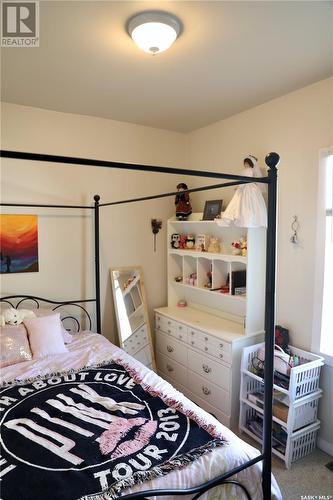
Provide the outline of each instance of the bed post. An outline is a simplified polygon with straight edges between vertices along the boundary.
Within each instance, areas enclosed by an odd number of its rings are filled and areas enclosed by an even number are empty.
[[[94,233],[95,239],[94,237],[95,243],[95,285],[96,307],[96,321],[97,333],[101,334],[101,319],[100,296],[100,271],[99,234],[99,204],[100,196],[95,194],[94,199]]]
[[[277,153],[272,152],[267,155],[265,159],[266,164],[269,168],[268,177],[269,177],[268,190],[268,222],[266,252],[266,280],[265,313],[265,354],[264,377],[264,411],[263,434],[263,456],[264,454],[262,482],[264,500],[271,500],[271,477],[272,455],[272,413],[274,357],[275,325],[276,262],[276,226],[277,222],[276,218],[277,212],[277,168],[280,158]]]

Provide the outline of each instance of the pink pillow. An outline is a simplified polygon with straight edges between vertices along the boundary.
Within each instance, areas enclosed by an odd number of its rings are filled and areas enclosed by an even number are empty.
[[[29,318],[24,319],[24,323],[27,329],[30,344],[34,359],[69,352],[65,346],[62,334],[62,325],[59,312],[48,316]]]
[[[30,348],[26,329],[23,324],[15,326],[8,325],[0,328],[0,368],[33,359]]]
[[[38,317],[49,316],[53,314],[58,314],[57,312],[52,310],[52,309],[43,308],[39,308],[37,309],[33,309],[33,311],[36,315]],[[72,342],[73,338],[73,336],[66,330],[61,321],[63,339],[65,344],[68,344]]]

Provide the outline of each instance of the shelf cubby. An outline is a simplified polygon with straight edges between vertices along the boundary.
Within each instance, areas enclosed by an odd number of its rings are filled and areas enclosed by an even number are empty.
[[[179,276],[183,277],[183,258],[181,255],[175,254],[170,254],[169,259],[169,270],[170,280],[175,281],[175,278]]]
[[[209,280],[209,274],[212,270],[212,260],[208,259],[204,257],[198,257],[198,287],[201,288],[206,289],[210,289],[206,286]]]
[[[213,263],[213,273],[212,288],[214,289],[218,289],[227,284],[231,269],[230,264],[231,263],[220,260],[214,260]],[[230,285],[229,287],[229,294],[230,292]]]
[[[197,260],[195,257],[189,256],[184,256],[183,261],[183,284],[187,284],[191,286],[195,286],[186,282],[187,278],[189,278],[193,273],[197,274]]]

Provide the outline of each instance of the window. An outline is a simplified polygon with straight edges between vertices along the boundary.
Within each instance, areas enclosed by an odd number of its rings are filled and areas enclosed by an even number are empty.
[[[314,321],[314,330],[313,334],[314,342],[313,348],[318,352],[324,354],[328,362],[333,361],[333,220],[332,213],[333,191],[333,149],[323,152],[320,163],[319,179],[318,208],[317,260],[316,271],[316,275]]]

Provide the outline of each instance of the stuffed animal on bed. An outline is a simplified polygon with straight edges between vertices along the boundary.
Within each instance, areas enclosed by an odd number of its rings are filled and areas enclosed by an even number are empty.
[[[24,309],[20,309],[10,308],[3,311],[3,314],[0,315],[0,326],[4,326],[6,324],[13,325],[17,325],[21,324],[24,320],[25,318],[34,317],[36,316],[34,312],[30,310]]]

